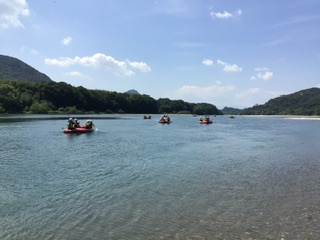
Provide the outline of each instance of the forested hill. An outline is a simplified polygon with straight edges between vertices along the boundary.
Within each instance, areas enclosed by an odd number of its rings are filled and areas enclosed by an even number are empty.
[[[243,109],[241,114],[248,115],[320,115],[320,88],[312,88],[303,90],[287,95],[283,95],[279,97],[270,100],[262,105],[256,105],[250,108]]]
[[[33,82],[6,80],[0,81],[0,113],[23,113],[27,112],[34,113],[67,113],[72,114],[77,113],[150,113],[159,113],[201,114],[216,115],[223,114],[213,104],[203,103],[190,103],[179,100],[172,100],[165,98],[156,100],[149,96],[144,94],[140,94],[120,93],[101,90],[90,90],[83,87],[75,87],[69,84],[62,82]]]
[[[15,80],[31,82],[52,82],[52,80],[46,75],[40,72],[29,65],[18,59],[13,57],[2,55],[0,55],[0,81],[3,80]]]

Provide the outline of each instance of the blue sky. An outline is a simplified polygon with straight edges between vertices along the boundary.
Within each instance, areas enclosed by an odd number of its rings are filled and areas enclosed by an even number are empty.
[[[121,92],[133,89],[157,99],[166,97],[195,103],[204,102],[212,103],[220,109],[226,106],[242,108],[264,103],[270,99],[282,95],[313,87],[320,87],[320,0],[240,0],[236,1],[224,0],[44,0],[0,0],[0,30],[1,54],[16,57],[49,76],[53,80],[57,82],[63,81],[75,86]]]

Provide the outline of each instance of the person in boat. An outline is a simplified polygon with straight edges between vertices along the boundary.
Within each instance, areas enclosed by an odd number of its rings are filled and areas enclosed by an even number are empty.
[[[199,121],[202,122],[203,120],[203,118],[201,117],[199,117]]]
[[[162,120],[166,121],[170,121],[170,117],[166,114],[165,113],[161,119]]]
[[[74,128],[79,128],[80,126],[80,122],[76,119],[74,119]]]
[[[74,120],[71,118],[70,117],[67,124],[67,128],[70,129],[74,129],[75,128],[74,125]]]
[[[206,114],[205,116],[205,122],[209,122],[210,120],[208,116]]]
[[[87,129],[92,129],[93,125],[92,120],[87,120],[86,123],[86,125],[85,125]]]

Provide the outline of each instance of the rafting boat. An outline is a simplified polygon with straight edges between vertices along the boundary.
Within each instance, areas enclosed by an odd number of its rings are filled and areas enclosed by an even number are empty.
[[[211,124],[214,122],[210,120],[209,121],[201,120],[200,120],[199,123],[202,124]]]
[[[65,133],[89,133],[94,131],[94,128],[87,128],[84,126],[80,126],[82,127],[79,127],[71,129],[66,128],[62,131]]]
[[[164,124],[170,124],[171,122],[171,121],[170,117],[166,114],[165,114],[160,118],[159,123]]]
[[[159,120],[159,123],[165,124],[169,124],[172,122],[170,120],[166,119],[163,119]]]

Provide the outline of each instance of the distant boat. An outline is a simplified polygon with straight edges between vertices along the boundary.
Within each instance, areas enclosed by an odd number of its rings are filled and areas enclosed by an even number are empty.
[[[151,119],[151,115],[144,115],[143,119]]]
[[[228,117],[231,118],[232,118],[232,119],[236,117],[232,115]]]
[[[199,120],[199,123],[202,124],[212,124],[213,122],[214,121],[208,120],[209,121],[203,120]]]
[[[163,115],[159,121],[159,123],[164,124],[170,124],[171,122],[171,120],[169,116],[167,115]]]
[[[203,118],[201,116],[199,119],[199,123],[202,124],[211,124],[214,122],[211,120],[210,119],[207,115]]]

